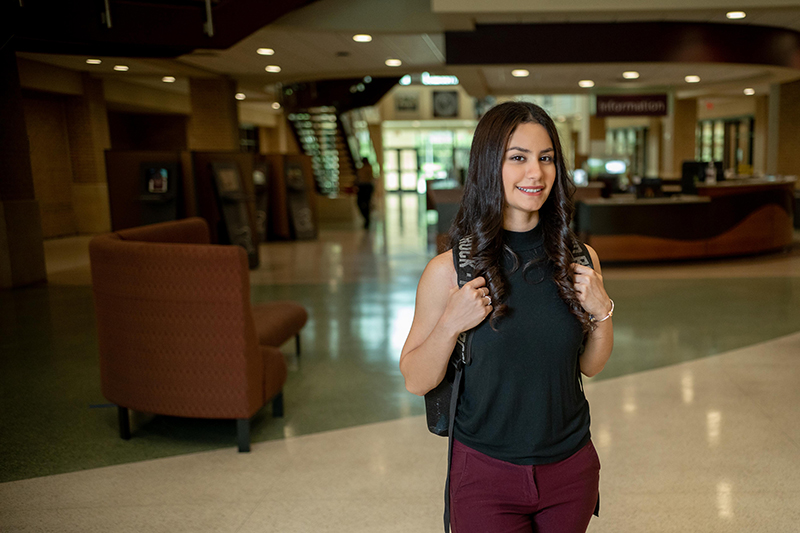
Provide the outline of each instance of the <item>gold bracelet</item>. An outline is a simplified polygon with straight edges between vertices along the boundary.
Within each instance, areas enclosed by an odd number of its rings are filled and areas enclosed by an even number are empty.
[[[590,321],[594,323],[599,323],[604,321],[612,317],[614,312],[614,308],[615,306],[614,302],[611,298],[610,300],[611,304],[611,309],[607,315],[604,318],[600,319],[596,319],[594,316],[590,315]]]

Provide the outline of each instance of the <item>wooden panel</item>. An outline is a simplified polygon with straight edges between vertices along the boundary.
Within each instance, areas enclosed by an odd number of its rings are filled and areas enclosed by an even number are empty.
[[[792,216],[779,206],[769,205],[759,209],[729,231],[710,239],[690,240],[669,239],[636,235],[615,235],[587,236],[586,242],[596,249],[600,258],[604,261],[638,261],[711,257],[748,254],[776,250],[790,245],[792,241]]]
[[[268,220],[268,237],[270,240],[281,239],[291,239],[291,234],[289,222],[288,201],[285,180],[283,179],[284,173],[284,162],[285,156],[280,154],[269,154],[262,156],[267,163],[268,167],[268,203],[269,207]]]
[[[771,189],[785,189],[791,195],[795,187],[794,182],[790,183],[775,183],[739,184],[732,186],[721,185],[713,186],[706,186],[698,184],[697,189],[697,195],[715,198],[744,194],[749,194]]]

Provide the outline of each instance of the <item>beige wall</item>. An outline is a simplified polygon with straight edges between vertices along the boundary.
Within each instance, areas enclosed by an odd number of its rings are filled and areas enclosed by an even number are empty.
[[[104,152],[111,147],[105,96],[103,82],[84,73],[83,78],[83,95],[68,98],[67,109],[70,149],[73,175],[72,199],[78,233],[100,233],[110,231],[110,211],[107,190],[107,181]]]
[[[776,173],[780,174],[800,176],[800,128],[800,80],[780,85],[780,93],[778,135],[778,152]]]
[[[206,79],[192,78],[190,84],[191,115],[188,126],[188,150],[210,151],[231,150],[239,151],[239,133],[237,103],[235,99],[236,88],[233,81],[221,78]]]
[[[57,95],[37,95],[24,98],[24,109],[30,147],[31,167],[36,198],[39,202],[43,237],[48,238],[78,233],[72,201],[72,189],[73,179],[65,98]]]
[[[674,99],[671,134],[672,155],[671,169],[664,169],[664,177],[680,177],[683,161],[695,159],[696,130],[698,113],[697,108],[697,99]]]
[[[714,99],[700,100],[698,107],[697,116],[698,120],[706,120],[713,119],[755,115],[758,96],[745,96],[733,98],[718,98]],[[710,110],[708,104],[712,104]]]
[[[403,86],[397,85],[384,96],[378,104],[382,120],[435,120],[433,109],[433,92],[438,91],[457,91],[459,95],[459,115],[451,119],[472,120],[476,118],[474,110],[474,99],[460,86],[433,86],[415,85]],[[395,95],[416,95],[418,104],[417,111],[397,111],[395,104]]]
[[[753,172],[756,174],[762,174],[766,173],[766,155],[768,139],[768,131],[769,109],[768,98],[765,96],[759,96],[755,98],[753,157]]]
[[[0,47],[0,115],[2,122],[0,129],[0,289],[21,286],[46,280],[46,274],[39,202],[35,199],[35,189],[31,169],[31,156],[16,58],[10,46]]]
[[[113,105],[115,109],[131,109],[154,113],[178,113],[187,115],[191,113],[191,105],[189,95],[165,90],[160,90],[147,86],[106,78],[103,83],[106,102]]]
[[[82,75],[78,72],[21,58],[17,58],[17,63],[21,88],[60,94],[79,95],[83,93]]]
[[[272,110],[271,103],[261,102],[254,102],[242,101],[238,103],[238,119],[240,124],[251,124],[256,126],[275,127],[277,123],[277,119],[283,116],[282,113]]]
[[[45,238],[85,233],[98,233],[110,230],[110,218],[106,180],[104,152],[110,145],[105,93],[103,80],[87,75],[26,60],[18,60],[21,70],[20,85],[26,90],[23,105],[30,146],[31,168],[35,193],[40,208],[42,233]]]

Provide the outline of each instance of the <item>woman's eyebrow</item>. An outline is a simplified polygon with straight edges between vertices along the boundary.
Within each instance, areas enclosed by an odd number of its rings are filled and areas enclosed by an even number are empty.
[[[532,151],[528,149],[514,146],[515,147],[510,147],[505,151],[507,152],[515,150],[520,151],[524,153],[531,153]],[[538,153],[542,154],[550,152],[554,152],[554,148],[550,147],[542,150]]]

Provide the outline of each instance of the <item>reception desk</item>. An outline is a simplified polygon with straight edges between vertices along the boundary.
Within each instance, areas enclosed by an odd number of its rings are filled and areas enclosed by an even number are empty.
[[[703,258],[750,254],[779,250],[792,244],[795,178],[724,180],[714,185],[697,186],[697,196],[680,195],[662,198],[640,199],[630,197],[580,200],[576,205],[576,231],[581,239],[595,248],[603,261],[640,261]]]

